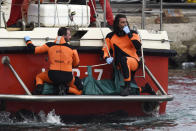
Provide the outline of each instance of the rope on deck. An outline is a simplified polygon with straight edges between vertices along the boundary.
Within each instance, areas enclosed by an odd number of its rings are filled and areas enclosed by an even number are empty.
[[[92,65],[90,67],[95,67],[107,65],[107,63],[102,64]],[[81,67],[87,67],[89,66],[78,66]]]

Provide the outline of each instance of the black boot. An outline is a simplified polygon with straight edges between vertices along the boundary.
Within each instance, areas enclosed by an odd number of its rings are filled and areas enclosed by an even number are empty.
[[[146,84],[143,88],[142,86],[142,90],[141,93],[148,93],[152,95],[156,95],[156,94],[153,88],[147,83]]]
[[[65,84],[61,84],[58,86],[59,90],[59,95],[66,95],[68,93],[69,87],[68,88]]]
[[[123,96],[128,96],[129,94],[129,87],[123,86],[121,86],[121,88],[120,95]]]
[[[41,95],[43,90],[43,84],[38,84],[40,85],[37,85],[35,89],[32,93],[34,95]]]
[[[130,82],[125,82],[125,86],[121,86],[121,88],[120,95],[123,96],[128,96],[130,93]]]

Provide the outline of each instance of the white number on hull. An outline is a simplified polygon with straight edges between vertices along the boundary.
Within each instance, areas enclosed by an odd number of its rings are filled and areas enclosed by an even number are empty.
[[[72,71],[73,75],[75,71],[76,72],[76,76],[80,77],[80,70],[78,69],[72,69]]]
[[[95,74],[96,73],[99,73],[97,79],[98,80],[100,80],[102,76],[103,72],[103,69],[94,69]],[[72,69],[72,70],[73,75],[75,71],[76,75],[76,76],[80,77],[80,70],[75,68],[76,69]],[[45,72],[47,70],[44,68],[42,68],[42,72]],[[88,75],[88,72],[85,72],[85,75]]]
[[[99,74],[97,80],[100,80],[102,76],[103,72],[103,69],[94,69],[94,72],[99,72]]]
[[[98,80],[100,80],[102,76],[103,72],[103,69],[94,69],[94,71],[95,73],[99,73],[97,79]],[[76,76],[80,77],[80,70],[78,69],[73,69],[72,71],[73,75],[75,71],[76,72]],[[88,72],[85,72],[85,75],[88,75]]]

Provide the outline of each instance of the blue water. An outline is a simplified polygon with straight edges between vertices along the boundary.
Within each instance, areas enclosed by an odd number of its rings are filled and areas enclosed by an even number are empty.
[[[56,115],[54,110],[47,114],[40,112],[39,115],[41,119],[38,120],[36,117],[30,117],[23,116],[23,120],[21,122],[15,118],[10,119],[10,112],[0,112],[0,130],[18,131],[22,130],[27,131],[57,131],[61,130],[66,131],[98,131],[96,130],[105,131],[111,131],[115,130],[120,131],[132,130],[141,131],[171,131],[169,130],[176,131],[196,131],[196,70],[189,71],[179,70],[169,70],[169,94],[171,94],[175,97],[173,101],[168,102],[166,114],[162,115],[155,115],[151,117],[130,117],[114,115],[111,115],[87,118],[68,118],[64,119],[64,118]]]

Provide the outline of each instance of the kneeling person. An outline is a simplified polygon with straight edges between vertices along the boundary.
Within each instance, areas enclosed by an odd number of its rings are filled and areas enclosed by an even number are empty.
[[[82,94],[82,90],[80,90],[76,87],[75,82],[75,78],[72,73],[72,69],[73,67],[77,67],[79,64],[79,57],[77,51],[78,50],[73,49],[71,45],[69,43],[71,38],[71,34],[70,29],[64,27],[60,27],[58,31],[58,35],[55,41],[53,42],[48,42],[45,44],[41,46],[36,47],[33,45],[31,40],[29,36],[25,36],[24,38],[26,42],[27,46],[29,50],[36,54],[44,53],[48,52],[49,61],[50,63],[49,70],[41,73],[36,76],[36,88],[33,92],[33,94],[41,94],[43,90],[43,82],[52,83],[56,85],[64,84],[69,87],[67,90],[68,93],[72,93],[78,95]]]

